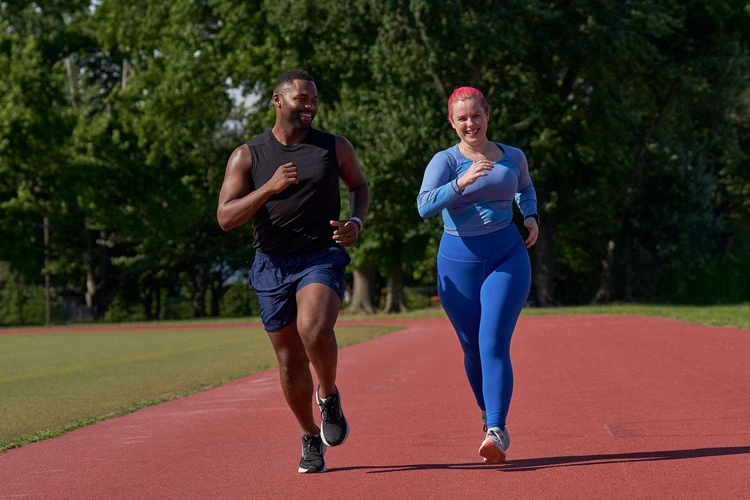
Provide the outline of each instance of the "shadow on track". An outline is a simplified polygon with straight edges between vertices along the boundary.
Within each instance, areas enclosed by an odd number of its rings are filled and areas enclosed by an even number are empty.
[[[679,450],[609,454],[552,457],[511,460],[501,465],[486,465],[479,463],[428,464],[418,464],[366,466],[367,465],[332,468],[328,472],[336,472],[354,470],[364,470],[371,474],[425,470],[495,470],[501,472],[512,472],[533,471],[546,468],[613,464],[688,459],[746,454],[750,454],[750,446],[736,447],[704,448],[689,450]]]

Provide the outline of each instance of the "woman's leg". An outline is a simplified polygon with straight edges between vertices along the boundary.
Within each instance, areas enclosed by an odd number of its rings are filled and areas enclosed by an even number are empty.
[[[480,291],[482,283],[482,263],[457,261],[438,255],[438,292],[442,306],[453,325],[464,353],[464,365],[468,380],[480,410],[486,409],[483,395],[482,366],[478,339],[479,335],[481,310],[480,297]]]
[[[519,237],[517,245],[497,262],[487,261],[487,276],[481,288],[481,306],[482,312],[479,330],[479,343],[483,380],[483,394],[487,412],[487,426],[504,428],[513,390],[513,374],[510,356],[510,342],[518,318],[528,295],[531,279],[530,261],[525,247]]]

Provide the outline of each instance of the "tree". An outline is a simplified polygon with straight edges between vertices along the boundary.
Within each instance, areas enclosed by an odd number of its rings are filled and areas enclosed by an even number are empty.
[[[212,5],[189,2],[124,2],[110,1],[102,3],[96,13],[100,18],[100,34],[104,48],[125,54],[131,70],[127,86],[121,94],[121,112],[126,130],[136,138],[137,149],[144,154],[145,177],[151,185],[146,191],[151,197],[157,187],[156,203],[144,203],[138,218],[148,227],[137,227],[126,239],[140,242],[138,249],[130,258],[121,261],[122,265],[145,267],[140,273],[148,284],[146,297],[159,297],[161,288],[166,286],[160,275],[176,286],[171,276],[180,275],[183,287],[191,291],[196,317],[208,314],[205,300],[210,294],[213,298],[212,314],[219,315],[218,303],[237,264],[248,260],[248,231],[237,231],[224,237],[214,218],[223,166],[232,150],[241,140],[231,122],[232,105],[227,78],[222,76],[222,40],[219,34],[223,25]]]
[[[3,230],[12,233],[18,231],[26,236],[11,240],[4,238],[0,248],[0,259],[7,259],[15,269],[19,269],[35,282],[39,279],[38,271],[52,252],[41,232],[49,220],[58,221],[70,215],[70,199],[66,196],[70,191],[65,169],[69,155],[70,135],[76,116],[72,110],[64,59],[81,41],[77,28],[80,19],[86,15],[88,3],[78,1],[40,7],[37,3],[4,3],[0,5],[2,16],[0,24],[0,104],[4,111],[0,119],[0,176],[5,180],[2,188]],[[49,265],[45,265],[45,275],[53,271]],[[11,228],[16,220],[20,225]]]

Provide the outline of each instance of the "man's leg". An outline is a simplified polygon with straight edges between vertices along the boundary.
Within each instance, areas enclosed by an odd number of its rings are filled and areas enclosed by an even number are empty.
[[[286,401],[296,418],[303,432],[301,440],[301,456],[298,473],[312,473],[325,472],[327,468],[324,459],[326,446],[313,417],[311,399],[314,389],[309,359],[296,325],[296,285],[284,278],[299,265],[300,258],[285,259],[280,257],[272,258],[258,251],[253,265],[252,282],[258,296],[261,316],[278,360],[280,368],[280,381]]]
[[[335,385],[337,368],[337,345],[333,329],[340,309],[341,301],[339,294],[328,286],[318,282],[309,282],[297,290],[297,305],[298,309],[297,326],[308,356],[314,367],[320,383],[316,399],[321,411],[321,438],[327,446],[339,446],[348,438],[349,426],[341,406],[341,397]],[[319,278],[328,281],[325,275]]]
[[[341,307],[341,301],[335,291],[326,285],[319,283],[309,283],[297,291],[297,328],[306,353],[316,372],[319,383],[319,396],[324,399],[336,392],[335,387],[337,368],[337,345],[334,331],[334,327]]]
[[[313,415],[311,401],[314,389],[308,359],[305,348],[300,338],[295,321],[280,330],[268,334],[279,362],[281,386],[287,403],[297,419],[300,426],[304,433],[315,435],[319,434],[319,429],[314,420]]]

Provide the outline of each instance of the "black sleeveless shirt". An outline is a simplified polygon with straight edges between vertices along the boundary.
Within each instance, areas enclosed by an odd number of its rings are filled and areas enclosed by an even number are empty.
[[[254,191],[270,180],[278,168],[285,163],[293,162],[297,168],[299,184],[289,185],[285,190],[270,197],[254,216],[254,247],[266,254],[289,256],[307,254],[334,245],[333,236],[334,227],[330,225],[330,220],[339,220],[341,205],[339,190],[339,168],[334,135],[310,128],[304,140],[294,146],[285,146],[277,140],[270,129],[248,142],[252,157],[251,187]]]

